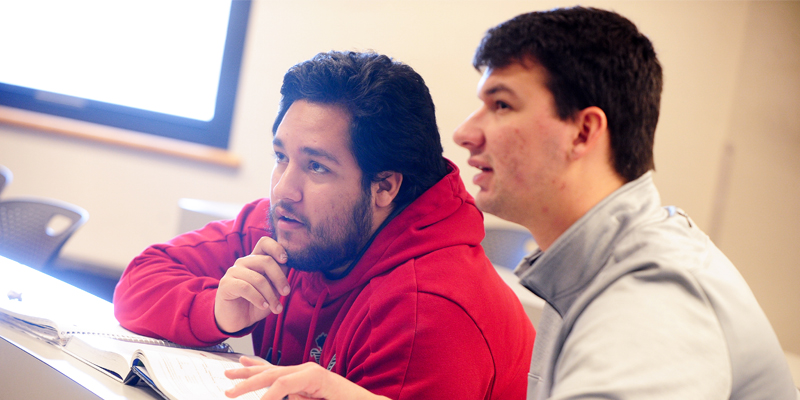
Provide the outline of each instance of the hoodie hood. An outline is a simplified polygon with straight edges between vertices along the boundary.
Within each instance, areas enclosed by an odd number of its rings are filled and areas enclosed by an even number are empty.
[[[459,168],[448,160],[449,173],[409,205],[378,232],[371,244],[347,276],[336,280],[327,279],[322,272],[291,271],[293,275],[303,275],[301,290],[304,298],[314,307],[318,301],[332,302],[356,289],[364,286],[374,277],[387,272],[408,261],[446,247],[458,245],[478,246],[483,238],[482,232],[483,216],[474,203],[474,199],[466,190],[460,177]],[[476,226],[464,226],[465,222]],[[326,296],[319,298],[323,292]]]

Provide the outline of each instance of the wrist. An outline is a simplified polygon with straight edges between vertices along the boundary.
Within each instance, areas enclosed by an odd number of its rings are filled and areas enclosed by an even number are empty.
[[[221,330],[217,323],[215,313],[215,300],[216,290],[207,290],[197,294],[189,311],[188,320],[191,332],[199,340],[206,343],[216,343],[227,339],[230,335]]]

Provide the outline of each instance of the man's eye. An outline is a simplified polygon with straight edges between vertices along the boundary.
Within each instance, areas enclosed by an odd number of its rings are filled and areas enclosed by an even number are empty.
[[[277,163],[285,162],[286,160],[286,156],[283,154],[279,152],[275,152],[274,155],[275,159]]]
[[[496,109],[507,109],[511,107],[506,103],[503,101],[498,100],[498,101],[495,102],[495,105]]]
[[[316,173],[325,173],[329,171],[326,167],[319,163],[312,160],[309,164],[309,169]]]

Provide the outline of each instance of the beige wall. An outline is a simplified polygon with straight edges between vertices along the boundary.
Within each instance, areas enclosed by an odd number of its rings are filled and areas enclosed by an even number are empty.
[[[754,3],[749,7],[743,56],[738,60],[739,68],[731,113],[726,119],[729,127],[725,140],[731,154],[722,175],[722,188],[714,215],[715,241],[740,270],[767,314],[786,349],[800,354],[800,228],[800,125],[796,122],[800,103],[800,2],[779,3]]]
[[[522,12],[573,4],[559,1],[433,1],[429,0],[295,1],[284,2],[256,0],[252,12],[230,149],[242,157],[243,165],[235,170],[69,138],[0,124],[0,162],[15,171],[15,180],[2,196],[44,195],[79,204],[91,212],[91,219],[65,247],[62,255],[120,269],[148,244],[169,239],[178,231],[178,198],[190,197],[227,202],[245,202],[268,194],[270,168],[270,128],[275,114],[281,77],[288,67],[321,51],[333,49],[377,50],[409,64],[422,74],[432,90],[446,155],[460,165],[469,190],[473,173],[466,165],[467,152],[452,144],[451,132],[477,105],[475,89],[479,77],[469,64],[473,51],[485,29]],[[582,4],[614,9],[632,19],[654,42],[666,72],[662,114],[656,138],[656,180],[665,203],[679,205],[707,230],[740,268],[775,326],[785,348],[800,354],[800,329],[797,318],[800,275],[797,267],[800,218],[797,205],[800,144],[800,133],[788,113],[800,104],[798,85],[798,3],[742,2],[605,2],[587,1]],[[504,223],[487,215],[487,225]],[[719,186],[720,176],[727,176],[728,185]]]

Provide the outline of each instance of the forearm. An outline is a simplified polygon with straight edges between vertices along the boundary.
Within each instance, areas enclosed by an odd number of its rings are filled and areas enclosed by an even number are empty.
[[[186,345],[203,346],[221,341],[226,338],[216,328],[213,316],[214,297],[218,283],[217,276],[203,276],[199,271],[190,271],[187,267],[167,258],[155,255],[156,249],[151,248],[131,263],[118,284],[114,296],[114,304],[115,314],[121,325],[135,332],[149,336],[163,338]]]
[[[220,279],[238,258],[249,253],[257,240],[266,233],[263,216],[257,213],[259,203],[255,202],[245,207],[235,221],[216,221],[199,230],[181,235],[166,243],[151,246],[133,260],[123,274],[114,294],[115,315],[123,326],[138,333],[167,339],[188,345],[200,346],[222,341],[227,337],[217,328],[214,317],[214,299]]]

